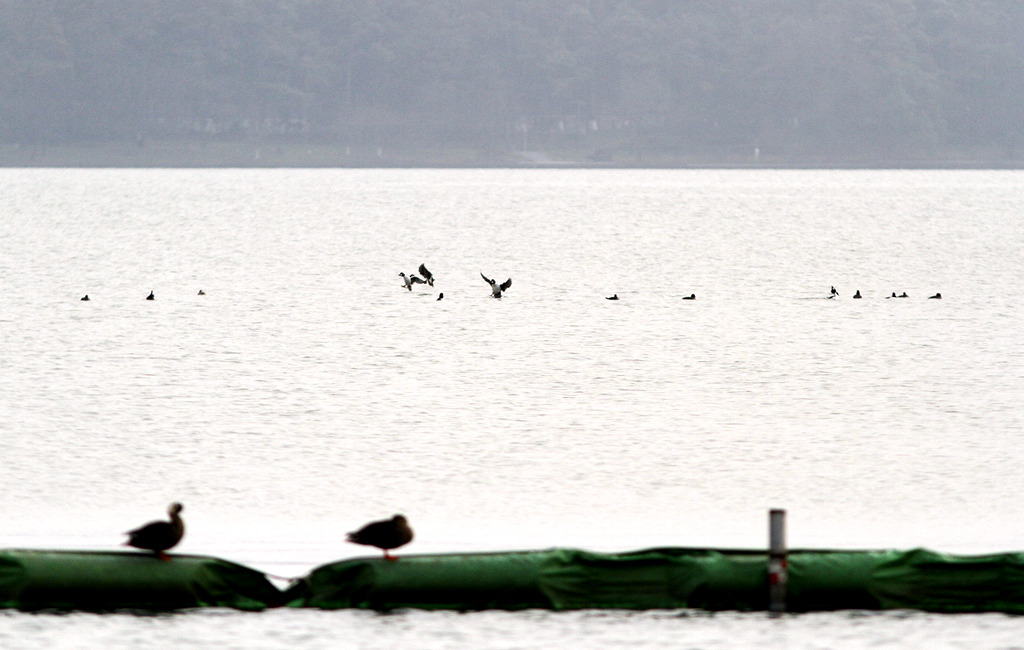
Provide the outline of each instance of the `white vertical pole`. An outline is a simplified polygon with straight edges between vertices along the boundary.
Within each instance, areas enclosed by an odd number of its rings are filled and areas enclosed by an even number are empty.
[[[785,537],[785,510],[779,509],[771,509],[769,516],[769,558],[768,567],[769,589],[769,612],[786,612],[786,587],[788,579],[787,551]]]

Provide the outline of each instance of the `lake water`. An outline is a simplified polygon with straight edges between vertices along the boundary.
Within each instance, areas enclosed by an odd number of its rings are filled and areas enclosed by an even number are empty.
[[[2,170],[0,174],[0,547],[117,548],[126,529],[162,516],[170,501],[183,501],[188,532],[178,551],[222,556],[277,575],[300,576],[319,563],[368,552],[344,542],[344,533],[372,520],[404,512],[417,532],[408,553],[571,546],[606,551],[670,545],[765,548],[769,507],[787,508],[791,547],[928,548],[959,553],[1024,550],[1024,404],[1024,171],[416,170]],[[842,612],[770,619],[764,614],[673,612],[476,613],[275,611],[255,614],[216,610],[152,617],[0,613],[0,647],[503,648],[1023,647],[1024,621],[1014,617]],[[436,287],[403,288],[398,272],[413,273],[422,262],[436,275]],[[480,273],[514,282],[502,300],[492,300]]]

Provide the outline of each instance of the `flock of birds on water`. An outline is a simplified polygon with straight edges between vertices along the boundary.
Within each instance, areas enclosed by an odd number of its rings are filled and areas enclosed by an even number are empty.
[[[151,301],[156,299],[155,294],[152,290],[146,298],[146,299]],[[89,301],[91,300],[88,294],[85,294],[79,301]],[[201,288],[198,292],[198,295],[202,296],[207,294]]]
[[[901,295],[898,295],[893,291],[890,296],[886,296],[886,299],[899,298],[909,298],[908,294],[904,291]],[[831,286],[831,290],[828,298],[833,299],[838,297],[839,295],[834,286]],[[863,297],[858,289],[853,296],[853,299],[862,299]],[[941,293],[937,293],[927,298],[931,299],[942,299]]]
[[[418,270],[419,275],[412,274],[406,275],[403,271],[398,274],[402,279],[402,286],[409,291],[413,291],[413,285],[422,284],[433,287],[435,280],[434,276],[424,264],[420,264]],[[486,276],[481,271],[481,277],[489,285],[492,298],[501,299],[502,295],[511,287],[512,283],[511,277],[501,283]],[[827,298],[832,299],[837,298],[839,294],[835,287],[831,286],[830,294]],[[893,292],[890,297],[886,295],[886,299],[895,298],[910,298],[905,291],[900,296]],[[614,301],[620,300],[617,293],[604,299]],[[853,294],[853,299],[863,299],[859,289]],[[697,295],[693,294],[681,298],[684,300],[695,300]],[[942,299],[941,292],[928,297],[930,299]],[[155,295],[152,290],[145,300],[155,300]],[[79,300],[84,301],[91,300],[87,293]],[[443,300],[445,294],[441,291],[436,300]],[[197,295],[207,295],[201,288]]]
[[[404,288],[412,292],[415,284],[423,284],[434,287],[434,276],[422,262],[418,269],[419,276],[412,274],[406,275],[403,271],[398,274],[402,279]],[[486,276],[481,271],[481,276],[491,289],[493,298],[501,299],[503,293],[509,289],[512,283],[511,278],[500,284]],[[905,290],[900,296],[894,292],[885,298],[909,298]],[[839,296],[838,292],[835,287],[831,285],[831,291],[828,298],[833,299]],[[616,301],[620,300],[616,292],[611,296],[606,296],[606,300]],[[691,295],[682,297],[683,300],[696,300],[696,295],[692,292]],[[863,299],[859,288],[854,295],[853,299]],[[941,293],[937,293],[928,299],[941,299]],[[438,295],[437,300],[442,300],[444,296],[443,292]]]
[[[170,559],[166,552],[178,544],[184,536],[185,526],[180,514],[183,509],[182,503],[174,502],[168,508],[169,521],[154,521],[127,532],[128,538],[124,545],[154,552],[159,559],[166,561]],[[399,514],[389,519],[371,522],[358,530],[347,534],[347,541],[356,544],[375,547],[383,550],[385,559],[391,561],[397,559],[388,552],[412,541],[414,534],[405,517]]]
[[[434,287],[434,276],[422,262],[417,270],[421,277],[414,274],[407,275],[403,272],[398,273],[402,279],[403,285],[407,290],[412,291],[414,284],[425,284],[431,287]],[[501,283],[487,277],[481,272],[481,276],[488,284],[491,290],[491,298],[501,299],[503,292],[507,291],[511,286],[512,282],[510,278]],[[437,300],[443,300],[444,296],[443,291],[438,295]]]
[[[169,560],[166,551],[177,545],[184,536],[185,526],[180,514],[184,507],[175,501],[168,509],[169,521],[155,521],[128,532],[128,539],[125,545],[144,550],[153,551],[161,560]],[[347,541],[356,544],[376,547],[383,550],[385,559],[394,560],[389,551],[408,544],[413,538],[413,532],[404,515],[394,515],[391,519],[375,521],[347,534]],[[418,268],[419,275],[399,273],[407,290],[412,291],[414,284],[434,285],[434,275],[422,264]],[[499,299],[511,286],[511,278],[499,284],[496,280],[487,277],[481,273],[481,277],[489,284],[493,298]],[[900,296],[894,292],[885,298],[909,298],[905,291]],[[833,299],[840,295],[833,285],[828,298]],[[861,293],[858,289],[852,298],[862,299]],[[695,294],[681,298],[685,300],[696,300]],[[928,299],[942,299],[941,293],[937,293]],[[146,300],[155,300],[155,294],[151,291]],[[606,300],[619,300],[616,293]],[[86,295],[80,299],[87,302],[90,298]],[[443,300],[442,292],[436,300]],[[201,289],[197,295],[206,295]]]

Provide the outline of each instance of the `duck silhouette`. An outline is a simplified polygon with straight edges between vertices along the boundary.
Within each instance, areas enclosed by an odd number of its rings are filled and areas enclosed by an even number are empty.
[[[390,519],[372,522],[353,532],[347,533],[347,541],[356,544],[378,547],[384,551],[384,558],[388,560],[395,560],[388,551],[402,546],[412,541],[414,534],[406,519],[403,515],[397,514]]]
[[[154,521],[126,533],[129,537],[125,545],[144,550],[155,551],[162,561],[169,559],[165,552],[179,543],[184,536],[184,523],[180,516],[183,506],[176,502],[171,504],[168,510],[170,521]]]
[[[147,296],[146,300],[155,300],[155,296],[153,291],[152,290],[148,296]]]

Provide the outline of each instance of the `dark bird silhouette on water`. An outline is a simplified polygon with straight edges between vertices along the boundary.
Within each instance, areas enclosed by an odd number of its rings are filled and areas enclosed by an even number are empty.
[[[155,296],[153,291],[151,291],[149,295],[148,295],[146,299],[149,300],[155,300]]]
[[[855,299],[861,299],[862,297],[859,290],[858,289],[853,297]]]
[[[184,536],[184,523],[180,516],[183,506],[176,502],[171,504],[168,510],[170,521],[154,521],[126,533],[129,537],[125,545],[144,550],[155,551],[162,561],[169,559],[165,552],[179,543]]]
[[[836,297],[839,295],[837,291],[834,286],[831,286],[831,290],[830,297]]]
[[[444,296],[443,292],[440,292],[438,296],[437,301],[443,300]]]
[[[204,291],[200,289],[197,295],[206,295],[205,291]]]
[[[388,560],[395,560],[388,551],[402,546],[412,541],[414,534],[406,519],[402,514],[394,515],[391,519],[372,522],[358,530],[347,534],[347,541],[356,544],[378,547],[384,551],[384,558]]]
[[[905,291],[897,298],[907,298],[909,297]]]
[[[434,280],[433,275],[425,266],[425,264],[421,264],[418,269],[419,274],[423,277],[428,285],[432,287],[434,284]]]
[[[942,298],[941,293],[936,293],[935,295],[931,296],[929,296],[929,299],[940,299]]]
[[[88,294],[86,294],[79,300],[84,301],[90,301]]]
[[[619,299],[616,293],[614,295],[610,297],[606,297],[606,300],[612,300],[616,301],[619,300]]]
[[[690,296],[685,296],[681,299],[686,300],[695,300],[696,298],[695,294],[691,294]]]
[[[490,286],[492,293],[492,297],[500,299],[502,295],[502,292],[507,291],[510,287],[512,283],[510,278],[499,285],[495,280],[487,278],[481,271],[481,276]]]
[[[403,280],[404,286],[410,291],[412,291],[412,284],[425,284],[424,280],[414,275],[405,276],[404,272],[400,272],[399,275]]]

